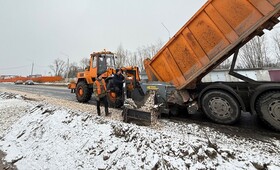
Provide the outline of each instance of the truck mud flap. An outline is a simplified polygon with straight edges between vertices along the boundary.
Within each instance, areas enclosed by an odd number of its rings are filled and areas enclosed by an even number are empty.
[[[129,123],[134,123],[138,125],[148,126],[151,125],[152,119],[151,121],[152,117],[150,112],[146,112],[141,110],[126,108],[123,110],[123,114],[124,122]]]

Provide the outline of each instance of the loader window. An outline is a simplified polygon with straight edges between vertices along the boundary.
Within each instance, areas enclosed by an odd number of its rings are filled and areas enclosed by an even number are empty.
[[[108,68],[111,67],[109,68],[114,68],[114,60],[113,55],[107,55],[106,58],[106,63]]]
[[[96,61],[97,61],[94,57],[92,63],[92,68],[95,68],[97,65]]]
[[[106,72],[108,68],[115,68],[114,55],[112,54],[101,54],[98,58],[98,73],[102,73]]]
[[[106,64],[105,56],[101,55],[99,58],[98,65],[98,73],[100,74],[106,72],[107,69]]]

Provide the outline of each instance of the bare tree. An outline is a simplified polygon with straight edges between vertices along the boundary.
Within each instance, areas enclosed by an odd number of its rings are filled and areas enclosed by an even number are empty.
[[[69,78],[73,78],[76,77],[77,74],[79,70],[79,66],[78,68],[77,63],[73,62],[75,63],[71,63],[69,67],[69,73],[68,74]]]
[[[215,68],[217,69],[230,69],[232,61],[232,57],[230,57],[228,58],[219,65]]]
[[[272,36],[274,47],[275,47],[274,50],[277,62],[276,61],[274,66],[280,66],[280,33],[278,32],[277,32]]]
[[[159,40],[157,43],[145,46],[143,46],[137,49],[137,52],[134,53],[134,57],[135,55],[137,59],[135,64],[139,67],[140,70],[143,70],[144,68],[143,63],[144,59],[149,58],[153,58],[161,48],[163,44],[162,41]]]
[[[88,65],[89,67],[90,59],[85,57],[81,59],[80,63],[80,67],[83,69],[85,69]]]
[[[116,54],[118,58],[116,64],[117,67],[126,66],[135,66],[139,67],[140,70],[143,70],[144,67],[143,64],[144,59],[149,58],[151,58],[156,55],[156,54],[160,49],[162,46],[162,41],[158,41],[157,43],[150,45],[139,47],[136,52],[132,52],[124,49],[122,45],[119,45],[118,50],[117,48]]]
[[[240,55],[240,66],[243,68],[260,68],[267,67],[271,65],[271,61],[269,57],[268,56],[268,48],[267,48],[265,36],[261,36],[263,37],[255,37],[244,46],[241,48]]]
[[[65,61],[62,60],[58,58],[54,60],[53,64],[49,66],[52,71],[53,71],[55,76],[62,76],[62,75],[65,70],[66,66]]]
[[[133,53],[129,52],[128,55],[127,59],[125,63],[126,65],[131,66],[138,66],[139,68],[139,61],[141,60],[139,56],[138,57],[136,53]]]
[[[117,59],[116,63],[116,67],[121,67],[126,65],[127,63],[126,64],[127,60],[129,51],[128,50],[124,50],[123,46],[121,45],[123,44],[120,44],[117,49],[116,53]]]

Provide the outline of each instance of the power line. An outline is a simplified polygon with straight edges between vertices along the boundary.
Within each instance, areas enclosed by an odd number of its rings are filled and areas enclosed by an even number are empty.
[[[161,23],[163,26],[167,31],[169,35],[169,40],[171,37],[170,36],[170,32],[167,27],[162,23],[164,22]]]

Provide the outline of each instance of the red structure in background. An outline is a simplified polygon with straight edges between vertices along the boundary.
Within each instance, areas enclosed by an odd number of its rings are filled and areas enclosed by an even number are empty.
[[[27,77],[23,77],[19,76],[13,77],[9,77],[1,76],[0,81],[1,82],[16,82],[18,80],[26,81],[27,80],[31,80],[35,82],[41,83],[46,82],[52,82],[61,81],[62,79],[62,77],[60,76],[47,76],[31,77],[33,76]]]

